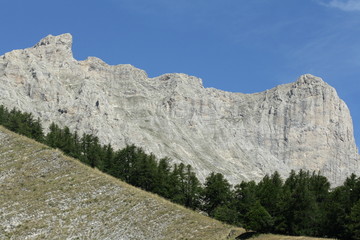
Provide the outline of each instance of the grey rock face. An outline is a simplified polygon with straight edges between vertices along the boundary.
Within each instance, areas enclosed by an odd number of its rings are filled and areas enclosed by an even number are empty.
[[[360,173],[359,155],[354,141],[352,120],[347,106],[338,96],[335,90],[319,78],[308,74],[300,77],[296,82],[278,86],[260,93],[248,94],[234,93],[203,87],[201,79],[183,74],[173,73],[149,79],[145,72],[130,65],[109,66],[98,58],[90,57],[82,62],[73,59],[71,50],[72,38],[70,34],[57,36],[47,36],[32,48],[12,51],[0,57],[0,103],[10,108],[15,107],[23,111],[30,112],[47,126],[53,121],[62,126],[68,126],[74,131],[96,134],[103,143],[110,143],[117,149],[133,143],[160,157],[169,156],[176,162],[189,163],[194,167],[201,181],[212,171],[223,173],[231,183],[235,184],[242,180],[259,180],[267,173],[277,171],[285,177],[292,170],[307,169],[321,172],[335,185],[341,184],[346,177],[352,173]]]

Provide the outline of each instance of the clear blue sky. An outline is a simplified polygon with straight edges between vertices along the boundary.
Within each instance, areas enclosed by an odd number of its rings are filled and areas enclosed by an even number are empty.
[[[73,50],[75,59],[82,60],[89,56],[96,56],[111,64],[128,63],[145,70],[151,77],[171,72],[182,72],[202,78],[205,87],[213,87],[229,91],[249,93],[262,91],[274,87],[279,84],[295,81],[301,74],[308,73],[319,76],[336,88],[341,98],[348,104],[353,117],[356,139],[360,143],[360,110],[358,106],[360,94],[360,0],[186,0],[60,0],[0,0],[1,13],[0,18],[1,25],[0,54],[16,49],[30,47],[49,34],[55,35],[70,32],[74,39]]]

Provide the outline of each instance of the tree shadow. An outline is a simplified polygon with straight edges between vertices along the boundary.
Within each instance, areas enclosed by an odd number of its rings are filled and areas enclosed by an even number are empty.
[[[250,239],[251,238],[259,234],[260,233],[254,232],[246,232],[242,234],[235,238],[235,239],[240,240]]]

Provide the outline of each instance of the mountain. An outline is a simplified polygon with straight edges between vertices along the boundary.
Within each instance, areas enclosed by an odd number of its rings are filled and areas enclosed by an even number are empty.
[[[202,182],[211,171],[223,173],[231,183],[235,184],[243,180],[259,180],[267,173],[277,171],[284,177],[292,170],[303,169],[322,172],[333,185],[338,185],[353,172],[360,174],[360,159],[354,139],[352,121],[347,105],[338,97],[336,90],[319,78],[306,73],[293,83],[278,86],[260,93],[248,94],[227,92],[211,88],[204,88],[201,79],[178,73],[166,74],[150,79],[144,71],[127,64],[110,66],[94,56],[82,61],[74,60],[72,53],[72,37],[69,33],[57,36],[47,36],[33,47],[22,50],[15,50],[0,56],[0,103],[9,108],[15,107],[23,111],[30,112],[47,127],[52,121],[61,126],[67,126],[74,131],[90,133],[98,136],[103,144],[110,143],[117,149],[133,143],[160,157],[169,156],[174,161],[192,165]]]

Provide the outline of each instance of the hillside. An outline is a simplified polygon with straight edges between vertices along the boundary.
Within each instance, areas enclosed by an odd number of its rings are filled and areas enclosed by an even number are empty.
[[[53,150],[26,138],[12,133],[0,127],[0,181],[2,194],[0,196],[0,239],[226,239],[231,231],[241,232],[241,229],[237,229],[221,223],[171,203],[155,195],[142,191],[88,167],[74,160],[64,156],[61,152]]]
[[[0,184],[2,193],[0,197],[0,239],[145,239],[232,239],[244,233],[243,229],[229,226],[169,202],[155,195],[140,190],[84,165],[74,159],[68,158],[58,151],[11,132],[0,126]],[[270,238],[274,240],[297,239],[309,240],[318,238],[277,236],[273,235],[260,235],[257,239],[266,239]]]
[[[278,86],[260,93],[248,94],[227,92],[211,88],[204,88],[201,79],[184,74],[172,73],[149,79],[145,71],[127,64],[111,66],[96,57],[90,57],[83,61],[77,61],[72,55],[72,37],[69,33],[57,36],[48,36],[30,48],[8,52],[0,57],[0,103],[10,109],[14,107],[25,112],[31,112],[35,118],[39,117],[45,129],[52,121],[61,126],[68,126],[72,132],[89,133],[98,136],[102,144],[110,143],[117,149],[132,143],[160,157],[168,156],[175,162],[182,162],[193,166],[199,179],[203,181],[211,171],[222,173],[233,184],[237,184],[242,180],[259,180],[265,175],[277,171],[286,178],[291,169],[297,170],[302,169],[322,172],[334,186],[342,184],[345,178],[354,172],[359,175],[360,164],[358,152],[354,138],[352,121],[349,110],[344,102],[340,99],[335,90],[320,78],[307,74],[302,76],[294,82]],[[239,81],[247,82],[240,75]]]

